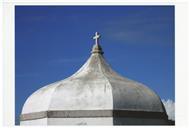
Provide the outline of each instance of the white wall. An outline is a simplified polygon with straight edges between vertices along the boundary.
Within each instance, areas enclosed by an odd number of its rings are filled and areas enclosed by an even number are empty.
[[[113,118],[111,117],[107,118],[49,118],[48,121],[48,125],[113,125]]]
[[[47,118],[34,120],[24,121],[21,122],[20,125],[109,125],[107,126],[116,125],[134,125],[132,124],[139,125],[166,125],[167,122],[165,120],[161,119],[148,119],[142,118],[144,119],[130,118],[114,118],[110,117],[106,118],[105,117],[103,118]]]
[[[33,120],[26,121],[22,121],[21,120],[20,125],[113,125],[113,118],[109,117],[110,118],[50,118],[46,119],[48,118]]]
[[[47,118],[45,118],[41,119],[31,120],[26,121],[22,121],[21,120],[20,125],[47,125]]]

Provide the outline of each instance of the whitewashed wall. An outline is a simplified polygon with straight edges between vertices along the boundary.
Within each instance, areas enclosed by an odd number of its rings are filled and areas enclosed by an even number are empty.
[[[49,118],[48,121],[48,125],[113,125],[113,118],[109,117],[111,118]]]
[[[114,119],[111,117],[107,118],[47,118],[34,120],[26,121],[22,121],[20,125],[109,125],[107,126],[116,125],[134,125],[132,124],[139,125],[147,125],[145,124],[154,125],[163,125],[167,123],[165,120],[161,119],[148,119],[142,118],[144,119],[128,118],[114,118]]]
[[[31,120],[26,121],[22,121],[21,120],[20,125],[47,125],[47,118],[45,118],[41,119]]]

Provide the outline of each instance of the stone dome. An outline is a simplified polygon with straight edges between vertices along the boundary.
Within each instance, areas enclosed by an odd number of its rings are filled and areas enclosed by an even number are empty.
[[[59,115],[55,112],[61,112],[64,114],[60,114],[68,117],[76,115],[79,117],[84,116],[93,116],[93,114],[86,115],[86,113],[78,114],[80,113],[74,114],[73,110],[77,110],[80,111],[85,110],[89,110],[96,111],[94,110],[104,111],[108,112],[99,112],[94,116],[107,116],[109,111],[126,111],[126,115],[136,115],[141,116],[141,113],[153,113],[151,114],[145,114],[151,117],[155,116],[160,118],[164,117],[167,118],[167,116],[163,105],[159,97],[150,89],[146,86],[140,83],[121,76],[114,71],[112,69],[109,64],[105,61],[102,49],[97,42],[93,47],[91,55],[84,65],[75,73],[71,76],[65,79],[51,84],[43,87],[35,92],[28,98],[23,107],[22,112],[20,119],[22,121],[30,119],[41,118],[52,118],[49,116],[55,117]],[[116,115],[114,112],[112,116]],[[139,114],[136,113],[139,112]]]

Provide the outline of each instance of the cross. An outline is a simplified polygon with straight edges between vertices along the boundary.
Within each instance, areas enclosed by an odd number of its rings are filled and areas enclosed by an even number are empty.
[[[92,38],[94,39],[96,44],[98,45],[100,36],[98,32],[96,32],[94,37]]]

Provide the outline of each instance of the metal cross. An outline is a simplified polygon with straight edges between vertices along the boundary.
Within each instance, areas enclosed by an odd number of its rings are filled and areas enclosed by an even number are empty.
[[[94,37],[92,38],[94,39],[96,44],[98,45],[99,41],[98,43],[100,36],[98,32],[96,32]]]

